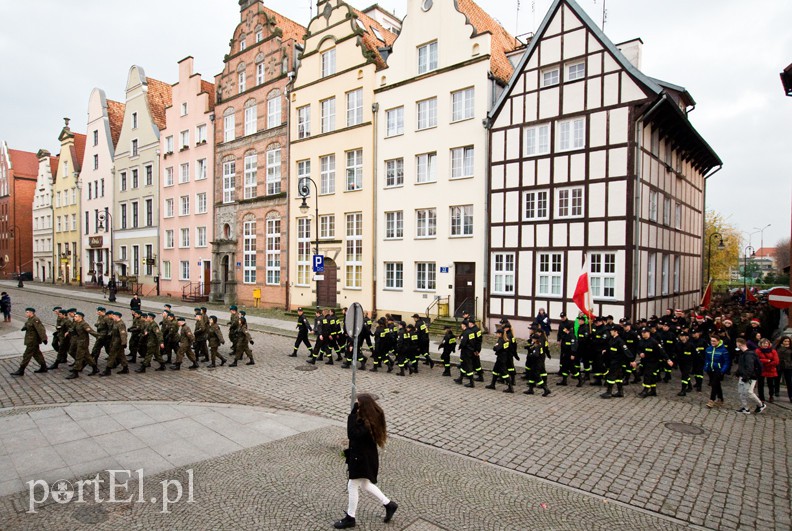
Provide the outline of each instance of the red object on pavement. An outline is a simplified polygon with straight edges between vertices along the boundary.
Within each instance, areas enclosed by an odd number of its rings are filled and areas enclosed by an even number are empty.
[[[781,287],[777,287],[770,290],[768,294],[768,303],[775,308],[783,309],[792,307],[792,290]]]

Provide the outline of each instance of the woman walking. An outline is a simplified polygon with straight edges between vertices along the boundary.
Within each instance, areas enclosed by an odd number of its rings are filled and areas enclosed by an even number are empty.
[[[777,342],[776,349],[779,356],[779,376],[783,376],[787,390],[789,401],[792,402],[792,339],[788,336],[781,336]]]
[[[779,364],[779,356],[777,352],[773,347],[769,339],[762,338],[759,343],[756,353],[762,365],[762,370],[761,375],[757,383],[759,399],[765,403],[765,383],[767,384],[768,392],[767,401],[773,403],[777,387],[779,383],[778,373],[777,369]]]
[[[376,497],[385,508],[384,522],[389,522],[398,508],[397,504],[385,496],[376,485],[379,465],[378,446],[383,448],[387,438],[386,423],[383,411],[370,394],[359,394],[348,419],[347,428],[349,448],[344,451],[349,472],[348,491],[348,507],[344,518],[334,523],[336,529],[354,528],[356,524],[355,516],[361,487]]]

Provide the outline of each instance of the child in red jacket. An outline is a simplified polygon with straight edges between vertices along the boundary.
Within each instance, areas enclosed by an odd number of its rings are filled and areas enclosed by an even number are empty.
[[[771,343],[768,339],[764,338],[759,341],[759,347],[756,351],[758,357],[763,367],[761,376],[757,383],[759,397],[762,402],[766,401],[764,393],[765,382],[767,382],[768,392],[768,401],[772,403],[774,400],[774,396],[777,391],[779,384],[778,372],[779,358],[777,351],[773,349]]]

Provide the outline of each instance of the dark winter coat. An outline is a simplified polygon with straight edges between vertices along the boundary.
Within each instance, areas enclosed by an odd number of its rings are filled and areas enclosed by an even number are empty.
[[[371,433],[362,421],[357,418],[357,403],[348,417],[347,432],[350,447],[344,452],[349,472],[349,479],[368,479],[373,483],[377,482],[379,459],[377,446]]]

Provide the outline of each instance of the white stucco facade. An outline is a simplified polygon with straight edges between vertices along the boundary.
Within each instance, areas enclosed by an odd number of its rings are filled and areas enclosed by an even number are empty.
[[[58,158],[51,156],[49,151],[40,149],[37,155],[39,162],[39,168],[35,191],[32,211],[33,215],[33,275],[35,280],[42,282],[51,282],[53,275],[53,219],[52,196],[53,170],[57,170]]]

